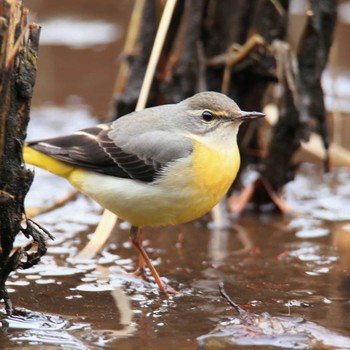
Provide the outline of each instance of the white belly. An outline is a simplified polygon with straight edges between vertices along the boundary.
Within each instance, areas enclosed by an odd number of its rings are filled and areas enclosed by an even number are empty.
[[[189,185],[191,182],[189,176],[176,176],[170,181],[161,181],[150,183],[135,180],[118,178],[112,176],[108,176],[93,172],[89,172],[82,170],[77,170],[70,176],[69,181],[83,193],[92,198],[103,207],[109,210],[125,220],[136,226],[158,226],[181,223],[192,220],[202,215],[211,208],[203,208],[199,214],[197,208],[201,208],[203,203],[204,198],[199,196]]]

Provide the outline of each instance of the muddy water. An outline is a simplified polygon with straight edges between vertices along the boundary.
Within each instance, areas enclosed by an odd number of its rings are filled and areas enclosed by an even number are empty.
[[[158,270],[168,283],[182,293],[166,298],[158,294],[155,284],[143,282],[124,273],[136,268],[137,255],[129,243],[125,224],[119,225],[101,255],[97,259],[75,262],[73,258],[77,250],[83,247],[99,217],[99,208],[81,195],[64,207],[35,218],[55,235],[55,241],[49,242],[49,251],[40,264],[28,270],[20,271],[10,277],[8,285],[13,302],[19,310],[11,319],[2,315],[1,342],[3,348],[40,348],[58,349],[63,343],[66,349],[92,349],[103,347],[110,349],[195,349],[204,342],[206,348],[241,348],[243,343],[248,347],[256,343],[266,350],[272,345],[300,349],[324,344],[336,348],[350,348],[349,328],[350,302],[349,246],[350,220],[342,210],[342,200],[350,201],[350,171],[339,171],[324,183],[310,187],[309,178],[315,178],[314,168],[309,165],[285,193],[296,210],[305,210],[305,205],[317,215],[298,215],[289,217],[268,213],[264,214],[248,213],[234,219],[232,229],[225,231],[209,230],[206,220],[164,229],[148,229],[145,236],[147,249]],[[66,183],[43,172],[38,172],[37,180],[28,199],[28,205],[46,204],[70,190]],[[246,310],[259,316],[269,313],[267,323],[260,320],[252,330],[238,317],[238,313],[219,296],[218,285],[224,281],[226,292]],[[23,237],[16,242],[22,245],[26,242]],[[201,337],[211,332],[217,336]],[[280,317],[287,323],[282,328]]]
[[[182,349],[240,349],[260,345],[261,350],[276,347],[300,349],[350,348],[350,209],[350,171],[344,168],[323,176],[319,169],[311,165],[305,165],[294,182],[287,186],[284,195],[295,211],[294,215],[284,216],[274,213],[246,212],[238,217],[232,217],[230,230],[221,231],[210,228],[209,217],[189,224],[159,229],[146,229],[144,245],[164,280],[179,291],[178,295],[166,297],[159,294],[154,283],[143,282],[126,274],[136,268],[137,254],[128,241],[127,224],[120,223],[102,253],[97,258],[86,261],[75,261],[74,256],[86,244],[100,217],[101,209],[95,204],[81,195],[63,207],[35,218],[56,237],[49,243],[48,253],[36,267],[10,275],[8,287],[17,310],[13,317],[6,317],[0,302],[0,349]],[[65,133],[97,123],[95,117],[107,114],[113,84],[116,58],[122,45],[123,32],[130,12],[130,3],[126,1],[108,2],[110,7],[99,8],[88,6],[86,2],[47,2],[31,1],[37,21],[43,23],[50,35],[43,36],[38,81],[28,138],[33,139]],[[67,182],[37,169],[36,178],[27,201],[27,207],[47,207],[72,191]],[[219,285],[222,281],[229,296],[250,314],[239,314],[219,295]],[[23,237],[18,237],[16,244],[23,246],[28,241]],[[72,19],[79,24],[73,36]],[[82,31],[90,34],[83,38],[78,35]],[[70,35],[64,35],[64,29],[68,26]],[[96,38],[94,32],[105,33]]]

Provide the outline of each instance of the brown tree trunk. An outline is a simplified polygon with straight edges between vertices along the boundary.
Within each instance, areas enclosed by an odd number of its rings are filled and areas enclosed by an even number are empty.
[[[9,273],[19,267],[25,268],[37,262],[45,249],[45,244],[40,230],[27,218],[24,226],[20,225],[24,216],[24,199],[33,179],[33,173],[24,167],[22,156],[22,147],[26,134],[26,130],[29,119],[30,104],[35,81],[40,27],[35,24],[27,24],[27,16],[28,10],[24,8],[21,1],[13,0],[0,0],[0,300],[4,299],[6,306],[6,311],[10,314],[12,310],[12,306],[6,290],[5,283]],[[21,230],[27,237],[31,237],[38,245],[38,250],[26,255],[26,259],[22,261],[23,253],[29,251],[32,247],[32,243],[25,248],[18,249],[13,252],[13,243],[16,236]]]

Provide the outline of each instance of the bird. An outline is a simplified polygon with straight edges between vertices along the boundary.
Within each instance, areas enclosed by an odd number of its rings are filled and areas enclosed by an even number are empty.
[[[63,136],[36,141],[27,142],[23,150],[24,162],[40,167],[66,179],[81,192],[124,220],[130,223],[130,239],[139,252],[139,267],[137,271],[144,274],[144,264],[149,268],[160,291],[167,293],[176,291],[162,281],[142,245],[141,233],[143,228],[171,225],[189,222],[200,217],[211,210],[226,194],[236,177],[240,164],[240,155],[237,143],[237,133],[242,122],[265,116],[260,112],[243,112],[232,99],[221,93],[206,90],[175,104],[169,104],[152,107],[125,115],[110,123],[103,123]]]

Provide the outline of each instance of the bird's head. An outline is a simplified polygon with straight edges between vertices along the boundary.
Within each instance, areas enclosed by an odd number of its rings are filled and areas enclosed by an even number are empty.
[[[248,112],[242,111],[234,101],[225,95],[217,92],[201,92],[181,102],[177,105],[179,108],[179,118],[181,118],[181,128],[185,128],[187,132],[191,133],[198,136],[204,136],[208,138],[217,138],[231,139],[236,136],[240,124],[245,121],[259,118],[264,116],[264,114],[259,112]]]

